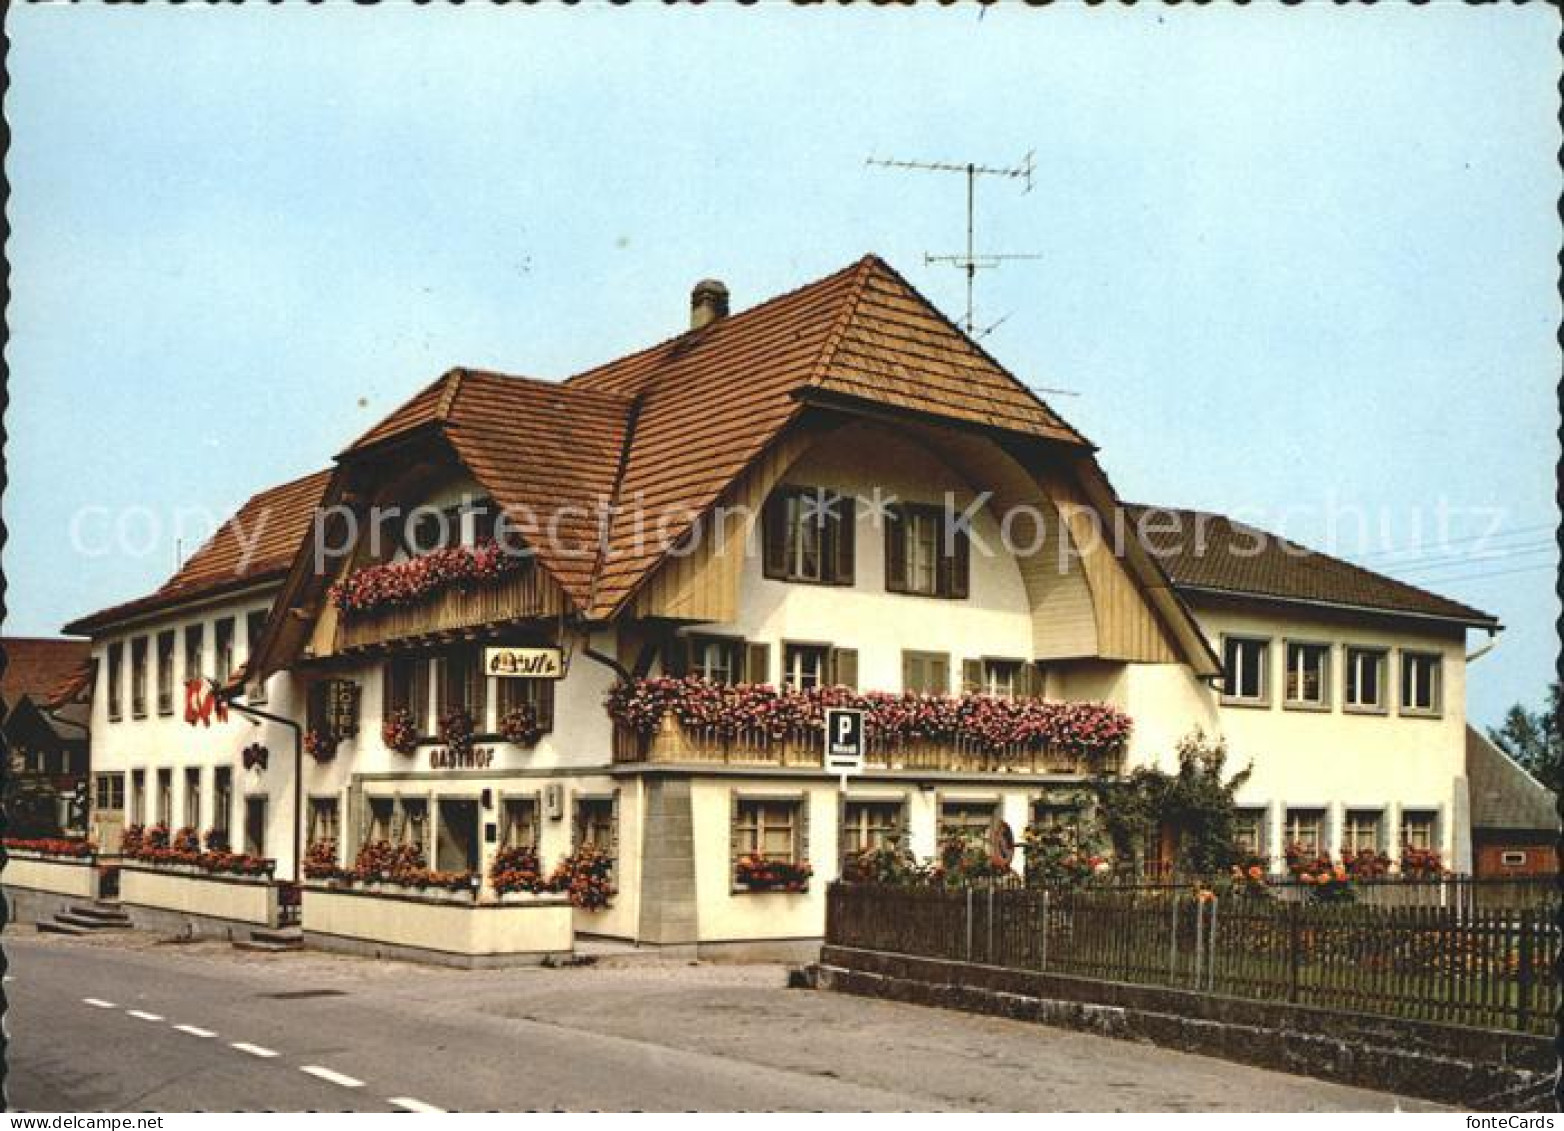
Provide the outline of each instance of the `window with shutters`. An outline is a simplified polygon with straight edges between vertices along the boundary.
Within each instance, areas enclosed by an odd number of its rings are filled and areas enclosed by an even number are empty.
[[[826,685],[828,676],[830,648],[823,644],[784,644],[783,685],[792,689],[803,690]]]
[[[457,708],[465,709],[474,721],[475,729],[482,732],[486,726],[486,698],[487,678],[478,649],[474,647],[463,647],[449,651],[439,659],[440,678],[439,689],[439,716],[443,717],[447,712]]]
[[[766,860],[794,863],[802,859],[801,826],[802,801],[798,799],[755,799],[737,798],[735,802],[732,844],[734,862],[745,856],[758,856]]]
[[[157,640],[157,710],[160,715],[172,715],[174,708],[174,657],[176,642],[176,634],[172,630],[158,634]]]
[[[430,661],[424,657],[412,656],[397,656],[383,666],[383,715],[387,720],[396,710],[407,710],[412,717],[416,731],[420,737],[429,737],[433,732],[428,703],[428,676]]]
[[[903,677],[903,690],[911,693],[931,695],[948,695],[950,691],[950,661],[949,654],[917,651],[904,651],[902,655]]]
[[[967,533],[956,526],[951,515],[937,506],[921,504],[897,504],[889,509],[886,531],[886,586],[892,592],[955,599],[966,598],[969,592],[970,542]]]
[[[148,640],[144,637],[139,637],[132,640],[131,647],[131,707],[133,718],[144,718],[147,712]]]
[[[905,823],[903,802],[896,800],[849,800],[844,803],[841,831],[841,858],[844,865],[868,852],[889,846],[903,835]]]
[[[1441,709],[1441,692],[1442,658],[1436,653],[1403,652],[1401,658],[1401,710],[1403,714],[1433,716],[1438,715]]]
[[[309,800],[309,814],[307,834],[309,846],[331,841],[338,841],[340,835],[339,816],[339,803],[335,797],[314,797]]]
[[[1079,804],[1043,798],[1032,802],[1030,817],[1030,827],[1038,831],[1057,835],[1065,843],[1073,847],[1078,844],[1082,819],[1082,810]]]
[[[184,813],[182,824],[186,827],[201,831],[202,827],[201,802],[202,784],[202,771],[200,767],[186,767],[184,775],[183,791]]]
[[[998,821],[998,802],[953,801],[940,803],[938,818],[938,834],[941,842],[958,838],[965,841],[981,840],[985,842],[990,838]]]
[[[538,802],[536,797],[509,797],[504,800],[502,818],[502,847],[510,848],[525,847],[537,848],[539,843]]]
[[[231,826],[231,816],[233,799],[232,784],[232,771],[230,767],[217,767],[214,771],[214,794],[212,827],[226,838]]]
[[[1325,849],[1324,824],[1324,812],[1317,809],[1288,809],[1285,814],[1284,831],[1285,844],[1290,848],[1295,848],[1307,853],[1322,853]]]
[[[963,660],[961,689],[964,694],[975,694],[1004,699],[1028,699],[1042,697],[1042,675],[1035,666],[1018,659],[994,658]]]
[[[745,682],[743,641],[733,638],[694,636],[689,638],[690,659],[690,672],[715,683],[730,684]]]
[[[1402,815],[1401,834],[1402,848],[1430,850],[1435,846],[1435,826],[1436,814],[1428,811],[1405,810]]]
[[[1382,649],[1347,647],[1345,654],[1344,702],[1348,711],[1384,712],[1386,704],[1384,690],[1386,659],[1386,652]]]
[[[590,797],[578,796],[575,801],[572,835],[573,846],[579,848],[589,844],[611,860],[610,874],[611,886],[617,886],[617,858],[618,810],[617,797]]]
[[[187,626],[184,635],[184,677],[187,681],[206,674],[203,669],[204,653],[205,625],[200,623]]]
[[[1287,641],[1285,646],[1286,670],[1284,685],[1284,704],[1289,707],[1311,707],[1316,708],[1328,706],[1329,669],[1331,649],[1329,645],[1294,641]]]
[[[1253,856],[1266,856],[1267,852],[1264,843],[1264,823],[1265,813],[1263,809],[1241,808],[1234,811],[1232,828],[1234,847],[1241,853]]]
[[[105,676],[107,685],[107,709],[109,720],[114,721],[121,719],[123,710],[123,643],[116,641],[109,645]]]
[[[557,681],[548,679],[532,679],[497,677],[496,684],[497,719],[503,720],[508,713],[524,706],[530,707],[534,712],[539,726],[544,733],[550,732],[553,726],[555,694]]]
[[[1380,811],[1366,810],[1351,810],[1346,813],[1342,828],[1341,849],[1342,854],[1353,854],[1366,851],[1378,851],[1381,846],[1382,817]]]
[[[780,580],[840,585],[853,585],[855,564],[855,499],[818,487],[783,486],[775,490],[768,499],[762,514],[764,576]]]
[[[235,666],[234,649],[235,619],[231,617],[218,619],[214,624],[214,647],[215,659],[214,678],[220,683],[225,682],[233,672]]]

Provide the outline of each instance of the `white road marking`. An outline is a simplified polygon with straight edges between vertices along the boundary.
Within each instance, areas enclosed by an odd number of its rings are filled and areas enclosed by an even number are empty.
[[[176,1030],[196,1037],[205,1038],[211,1038],[216,1036],[214,1031],[209,1030],[190,1025],[181,1024],[173,1026]]]
[[[126,1012],[131,1016],[143,1020],[156,1022],[165,1019],[160,1015],[140,1010],[128,1009]]]
[[[390,1097],[387,1102],[396,1107],[409,1112],[424,1113],[444,1113],[445,1109],[408,1097]]]
[[[118,1007],[114,1003],[101,999],[88,997],[81,1000],[85,1003],[94,1007],[105,1009],[112,1009]]]
[[[363,1082],[354,1078],[341,1074],[327,1068],[311,1065],[304,1065],[299,1069],[303,1072],[346,1088],[355,1088],[363,1086]]]
[[[279,1054],[273,1050],[245,1042],[233,1042],[230,1047],[242,1052],[262,1058],[270,1058],[275,1057]]]

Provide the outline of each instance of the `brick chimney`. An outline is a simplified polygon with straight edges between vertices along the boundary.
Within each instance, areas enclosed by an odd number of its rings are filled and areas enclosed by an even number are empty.
[[[706,279],[697,283],[691,291],[691,330],[698,330],[721,318],[726,317],[729,311],[729,294],[726,286],[720,280]]]

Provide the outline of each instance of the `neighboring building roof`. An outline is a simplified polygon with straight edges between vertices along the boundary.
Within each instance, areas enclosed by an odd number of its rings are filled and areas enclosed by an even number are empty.
[[[1472,827],[1476,830],[1549,831],[1559,828],[1556,796],[1484,735],[1469,724],[1466,729],[1466,772],[1468,777]]]
[[[171,579],[151,594],[92,613],[65,626],[66,633],[89,635],[111,625],[198,597],[209,596],[283,577],[310,528],[331,472],[321,471],[256,494],[183,564]]]
[[[0,702],[13,708],[25,696],[44,706],[49,705],[56,690],[88,664],[90,657],[90,643],[86,640],[0,636],[0,645],[5,655],[5,667],[0,676]]]
[[[1254,527],[1208,512],[1135,504],[1123,504],[1132,532],[1165,570],[1176,587],[1184,591],[1200,591],[1267,598],[1275,600],[1349,607],[1393,614],[1453,621],[1478,627],[1499,628],[1497,618],[1463,604],[1310,549]],[[1159,530],[1159,526],[1175,526],[1177,531]]]

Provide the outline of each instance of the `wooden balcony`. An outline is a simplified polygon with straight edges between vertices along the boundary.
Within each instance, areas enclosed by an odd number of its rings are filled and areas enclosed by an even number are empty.
[[[667,715],[656,733],[648,736],[616,723],[613,738],[613,761],[619,764],[663,764],[817,769],[823,766],[823,734],[804,730],[779,739],[758,731],[728,735],[685,727],[675,716]],[[1096,759],[1047,748],[1020,744],[995,751],[976,740],[959,735],[952,739],[880,740],[870,736],[865,763],[874,769],[919,772],[1018,773],[1083,777],[1105,772],[1116,775],[1120,767],[1118,758]]]
[[[337,623],[333,651],[337,653],[371,650],[386,644],[423,638],[440,639],[491,626],[556,615],[561,611],[561,593],[544,572],[532,565],[490,583],[448,588],[419,602],[366,613],[340,614]]]

